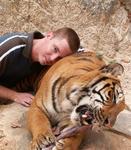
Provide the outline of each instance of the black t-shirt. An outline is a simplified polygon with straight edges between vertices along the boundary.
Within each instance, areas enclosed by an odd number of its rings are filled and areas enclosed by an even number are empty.
[[[31,59],[31,54],[33,39],[37,39],[44,38],[43,34],[37,31],[36,32],[30,33],[29,34],[25,33],[12,33],[4,35],[0,37],[0,85],[6,86],[6,87],[10,88],[14,86],[20,81],[26,77],[30,76],[34,73],[39,73],[43,67],[38,63],[33,63]]]

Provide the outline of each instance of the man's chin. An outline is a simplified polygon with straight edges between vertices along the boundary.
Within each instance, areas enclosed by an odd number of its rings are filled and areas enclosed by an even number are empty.
[[[47,65],[43,62],[40,62],[40,65]]]
[[[51,63],[39,63],[42,65],[51,66],[53,64]]]

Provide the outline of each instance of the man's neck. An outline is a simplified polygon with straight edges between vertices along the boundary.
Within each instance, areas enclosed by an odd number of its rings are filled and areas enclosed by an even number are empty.
[[[33,61],[36,62],[38,60],[37,56],[38,58],[37,50],[38,52],[39,46],[39,40],[41,39],[34,39],[33,42],[32,51],[32,55],[31,56]]]

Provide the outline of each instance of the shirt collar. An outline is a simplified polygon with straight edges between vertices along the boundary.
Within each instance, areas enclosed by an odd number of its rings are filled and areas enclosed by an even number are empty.
[[[37,31],[30,33],[28,33],[27,41],[25,42],[26,46],[23,51],[23,55],[28,58],[29,58],[30,61],[33,61],[31,59],[31,55],[33,43],[34,38],[35,39],[39,39],[44,38],[44,36],[41,32]]]

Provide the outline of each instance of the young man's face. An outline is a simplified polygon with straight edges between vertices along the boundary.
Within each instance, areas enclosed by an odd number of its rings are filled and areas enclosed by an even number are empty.
[[[48,33],[44,39],[43,50],[42,48],[39,52],[38,59],[41,65],[52,65],[54,63],[58,60],[68,55],[72,54],[72,51],[71,51],[67,41],[65,40],[67,39],[61,39],[53,36],[53,35],[52,31],[51,33]]]

